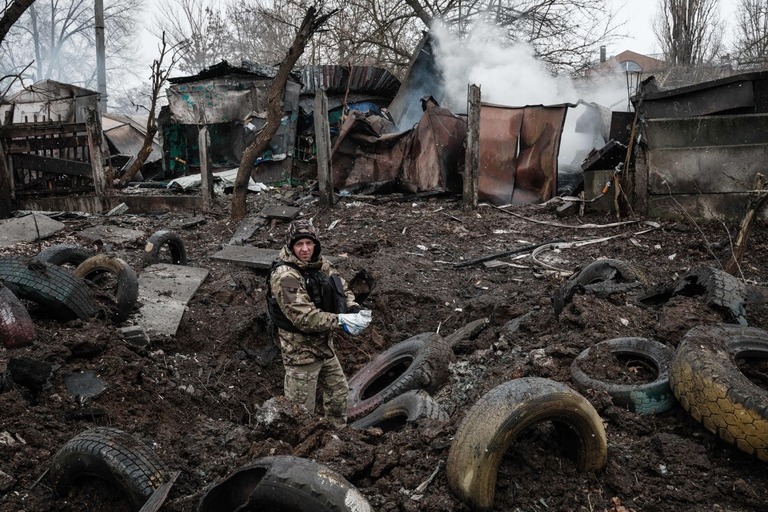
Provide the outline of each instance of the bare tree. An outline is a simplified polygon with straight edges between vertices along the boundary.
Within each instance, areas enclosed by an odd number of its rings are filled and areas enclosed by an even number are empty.
[[[14,0],[12,1],[6,0],[2,15],[0,18],[0,44],[5,38],[5,37],[11,28],[22,15],[32,4],[35,0]]]
[[[723,33],[723,26],[719,13],[719,0],[659,0],[659,10],[653,22],[653,30],[660,44],[666,60],[674,65],[683,66],[691,66],[710,63],[719,53],[722,47]]]
[[[282,115],[282,99],[286,83],[289,76],[300,56],[304,53],[307,42],[317,31],[336,11],[332,11],[323,14],[314,6],[310,6],[297,32],[293,43],[279,67],[276,75],[271,84],[267,97],[268,102],[266,123],[261,129],[254,140],[245,150],[241,158],[233,189],[230,217],[233,220],[239,220],[245,217],[247,213],[246,200],[247,188],[256,159],[265,151],[270,141],[277,131]]]
[[[167,2],[162,2],[157,4],[160,14],[156,24],[155,31],[166,35],[167,39],[171,45],[178,45],[183,43],[184,49],[183,53],[179,54],[180,59],[178,65],[180,70],[189,74],[195,74],[227,57],[226,49],[228,45],[228,26],[224,21],[221,12],[208,0],[174,0]],[[257,27],[252,27],[255,32]]]
[[[509,41],[529,43],[534,49],[537,58],[543,62],[554,72],[579,72],[592,63],[601,45],[617,35],[618,27],[607,0],[403,0],[428,28],[437,17],[459,34],[464,34],[480,23],[491,22],[503,28]]]
[[[8,33],[9,38],[0,45],[0,73],[17,70],[30,62],[35,61],[26,78],[36,81],[47,78],[63,81],[95,89],[96,77],[95,27],[94,2],[86,0],[35,0]],[[114,0],[105,7],[104,16],[109,79],[120,78],[130,66],[136,53],[134,30],[144,0]]]
[[[126,172],[119,180],[117,184],[118,187],[125,187],[138,172],[146,161],[152,151],[154,138],[158,130],[156,111],[158,99],[178,59],[185,42],[178,43],[172,46],[167,45],[165,34],[161,34],[160,56],[154,60],[151,67],[152,71],[151,77],[150,106],[148,110],[148,115],[145,134],[142,147]],[[166,58],[170,58],[170,62],[166,68],[163,67]]]
[[[768,4],[763,0],[742,0],[736,12],[736,39],[733,50],[736,58],[740,64],[745,65],[765,64],[768,59]]]

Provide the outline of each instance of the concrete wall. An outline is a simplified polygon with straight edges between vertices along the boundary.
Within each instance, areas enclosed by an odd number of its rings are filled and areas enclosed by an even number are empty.
[[[756,173],[761,173],[768,177],[768,114],[730,115],[647,120],[643,128],[640,151],[636,162],[634,196],[637,209],[655,217],[684,217],[689,215],[695,218],[737,220],[743,216]],[[761,218],[768,220],[768,213],[762,211]]]

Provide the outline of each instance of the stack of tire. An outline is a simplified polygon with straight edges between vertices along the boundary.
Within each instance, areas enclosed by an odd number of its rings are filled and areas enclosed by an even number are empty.
[[[352,428],[359,429],[378,427],[385,431],[394,430],[406,424],[427,418],[445,421],[448,417],[431,395],[446,383],[450,374],[449,364],[456,360],[453,350],[438,333],[422,333],[400,342],[374,357],[372,361],[362,368],[349,379],[348,415]]]

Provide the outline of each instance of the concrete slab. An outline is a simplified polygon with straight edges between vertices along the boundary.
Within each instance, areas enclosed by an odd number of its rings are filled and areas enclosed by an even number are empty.
[[[263,270],[269,270],[273,261],[277,258],[280,250],[265,249],[247,246],[231,245],[225,245],[221,250],[211,255],[212,259],[231,262],[241,264],[248,267]]]
[[[268,222],[264,217],[246,217],[238,226],[233,236],[228,243],[231,245],[243,245],[248,239],[252,237],[254,233]]]
[[[289,221],[293,220],[298,214],[300,210],[299,208],[282,205],[272,205],[264,208],[260,214],[262,217]]]
[[[46,238],[64,229],[66,224],[36,213],[17,218],[8,219],[0,222],[0,247],[10,247],[18,243],[31,242]]]
[[[150,338],[157,335],[174,335],[182,318],[188,302],[210,273],[207,269],[182,265],[160,264],[154,264],[144,268],[139,276],[139,300],[142,304],[139,315],[138,323],[143,327]]]
[[[87,228],[82,230],[77,233],[79,237],[92,242],[98,240],[109,243],[117,244],[134,243],[139,241],[147,236],[143,231],[133,230],[116,226],[106,225],[100,225]]]

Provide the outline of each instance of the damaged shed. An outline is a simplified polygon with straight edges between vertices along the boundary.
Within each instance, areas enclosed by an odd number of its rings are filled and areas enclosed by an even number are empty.
[[[633,184],[636,208],[653,216],[673,215],[681,209],[696,218],[740,218],[758,172],[765,174],[764,156],[768,150],[768,74],[764,71],[737,75],[675,89],[659,90],[653,77],[643,82],[640,94],[635,99],[642,128]]]
[[[169,105],[161,110],[158,124],[163,137],[163,156],[169,177],[176,177],[199,172],[200,165],[198,139],[199,129],[204,126],[208,127],[211,141],[208,151],[214,167],[232,168],[237,167],[243,152],[266,121],[267,95],[277,69],[244,61],[241,66],[235,66],[223,61],[195,75],[168,79],[171,85],[167,90]],[[259,174],[269,175],[268,181],[278,181],[290,178],[294,152],[299,109],[300,82],[294,73],[286,84],[283,99],[283,118],[267,152],[259,158]]]
[[[95,192],[102,200],[109,185],[109,179],[104,157],[107,153],[107,147],[102,134],[97,92],[48,79],[35,83],[0,104],[0,141],[3,151],[10,190],[1,192],[10,196],[17,203],[29,198],[47,197],[66,194]]]

